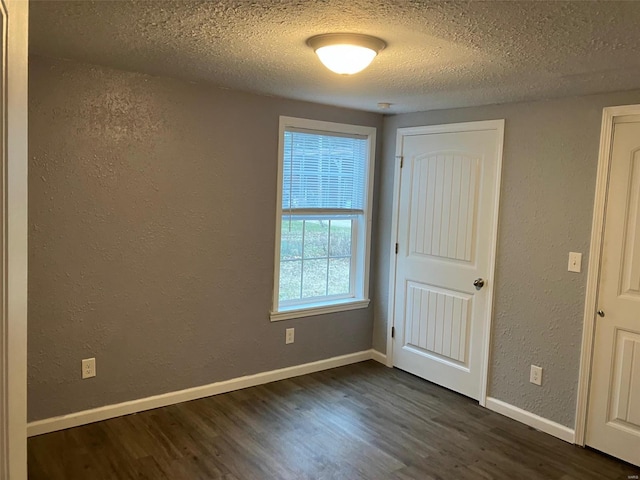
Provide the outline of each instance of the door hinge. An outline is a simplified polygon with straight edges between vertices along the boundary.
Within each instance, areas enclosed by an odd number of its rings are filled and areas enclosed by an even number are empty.
[[[403,168],[404,158],[405,157],[400,157],[400,166],[401,170]]]
[[[391,333],[391,337],[394,338],[395,338],[395,328],[396,327],[392,326]]]
[[[399,245],[397,242],[395,245],[395,254],[398,254],[399,250]]]

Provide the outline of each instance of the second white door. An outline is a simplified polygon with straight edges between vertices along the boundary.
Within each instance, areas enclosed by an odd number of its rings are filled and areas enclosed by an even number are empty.
[[[397,206],[398,218],[394,312],[393,365],[399,368],[480,401],[486,372],[496,241],[497,219],[504,120],[398,130],[398,153],[403,158]]]
[[[640,466],[640,115],[617,118],[613,128],[613,137],[606,209],[598,294],[598,315],[596,321],[586,436],[586,443],[590,446]]]

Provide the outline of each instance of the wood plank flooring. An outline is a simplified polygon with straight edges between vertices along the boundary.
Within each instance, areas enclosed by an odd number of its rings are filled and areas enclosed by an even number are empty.
[[[30,480],[168,479],[177,480],[219,479],[232,480],[255,479],[416,479],[427,480],[444,479],[556,479],[560,480],[613,479],[627,480],[640,473],[640,469],[594,451],[574,446],[483,408],[471,400],[406,373],[371,361],[326,371],[31,438],[28,443]]]

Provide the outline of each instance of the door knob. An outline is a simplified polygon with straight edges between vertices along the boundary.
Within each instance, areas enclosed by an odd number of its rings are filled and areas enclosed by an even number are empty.
[[[597,313],[600,317],[605,317],[605,314],[603,310],[598,310]]]
[[[485,283],[483,279],[481,278],[476,278],[478,279],[474,280],[473,284],[477,290],[479,290],[483,287]]]

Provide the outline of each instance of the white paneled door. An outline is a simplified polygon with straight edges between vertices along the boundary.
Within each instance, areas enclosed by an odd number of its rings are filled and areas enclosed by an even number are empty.
[[[503,131],[503,120],[406,129],[399,129],[398,153],[402,160],[397,208],[397,251],[395,263],[395,281],[393,355],[394,366],[475,399],[481,400],[486,372],[496,239],[497,214]]]
[[[640,116],[617,117],[613,130],[613,142],[605,216],[605,222],[597,303],[598,308],[595,332],[586,439],[588,445],[634,464],[640,466]]]

